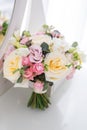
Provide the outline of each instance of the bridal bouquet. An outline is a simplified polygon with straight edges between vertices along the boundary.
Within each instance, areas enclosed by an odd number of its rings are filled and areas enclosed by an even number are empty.
[[[50,103],[49,96],[47,93],[49,88],[53,87],[53,84],[64,78],[68,79],[72,78],[74,73],[76,69],[80,70],[82,66],[82,63],[84,59],[84,54],[79,50],[77,41],[75,42],[71,45],[68,44],[58,30],[54,30],[53,26],[43,25],[43,29],[39,32],[31,35],[29,31],[25,31],[20,35],[19,31],[14,32],[14,33],[10,40],[9,44],[10,44],[6,53],[5,52],[3,67],[3,74],[5,78],[11,81],[14,85],[14,87],[22,87],[26,88],[31,87],[32,91],[33,91],[31,96],[28,102],[27,107],[31,106],[33,108],[38,108],[42,110],[48,107]]]

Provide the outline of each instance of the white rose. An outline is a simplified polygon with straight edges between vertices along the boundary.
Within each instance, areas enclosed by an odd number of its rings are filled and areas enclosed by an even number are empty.
[[[13,83],[15,83],[20,76],[20,75],[19,71],[18,71],[14,73],[14,71],[21,68],[22,66],[22,56],[26,56],[30,53],[29,52],[28,48],[21,48],[17,49],[10,53],[10,54],[5,60],[3,66],[3,73],[5,78],[9,80]]]
[[[81,62],[81,63],[84,62],[86,62],[87,60],[87,56],[84,52],[80,51],[79,50],[79,54]]]
[[[35,44],[39,44],[40,45],[44,42],[46,42],[49,46],[52,42],[51,37],[47,35],[41,35],[43,34],[39,35],[35,35],[30,38],[31,40],[32,38],[32,43]]]
[[[66,66],[66,65],[68,62],[65,56],[66,55],[64,55],[61,53],[57,51],[50,53],[46,56],[45,63],[48,67],[48,71],[45,72],[46,76],[46,79],[49,81],[55,82],[55,81],[65,78],[66,76],[69,72],[69,70]]]
[[[53,51],[57,50],[63,52],[67,51],[69,48],[69,44],[64,40],[66,39],[57,38],[53,38],[53,47],[52,45]]]

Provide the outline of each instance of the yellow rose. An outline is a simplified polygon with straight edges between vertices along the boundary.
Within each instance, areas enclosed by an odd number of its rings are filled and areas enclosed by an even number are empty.
[[[46,79],[50,81],[54,81],[53,82],[61,79],[65,77],[67,74],[69,70],[66,66],[66,65],[68,62],[64,54],[61,53],[57,51],[51,53],[49,53],[46,58],[45,61],[46,66],[47,64],[48,69],[49,70],[45,72],[46,76]]]
[[[5,60],[3,66],[3,73],[5,78],[9,80],[13,83],[15,83],[20,76],[20,75],[19,71],[18,71],[14,73],[14,71],[21,68],[22,66],[22,56],[26,56],[30,53],[29,52],[28,48],[21,48],[17,49],[10,53],[10,54]]]

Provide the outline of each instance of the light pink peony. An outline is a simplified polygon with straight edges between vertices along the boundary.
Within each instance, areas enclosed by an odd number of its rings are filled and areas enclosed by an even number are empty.
[[[38,45],[33,45],[29,48],[30,50],[30,55],[29,56],[30,62],[35,63],[40,63],[41,62],[43,57],[42,56],[42,48]]]
[[[72,68],[71,73],[70,71],[69,75],[66,76],[67,81],[68,80],[72,78],[73,78],[73,76],[75,72],[75,68]]]
[[[38,81],[34,83],[34,91],[38,93],[41,93],[43,89],[43,85],[44,85],[42,82]]]
[[[34,75],[33,74],[32,68],[27,68],[29,69],[26,69],[23,76],[28,79],[31,80],[33,80]]]
[[[32,67],[33,72],[37,75],[39,75],[43,73],[44,71],[44,67],[42,63],[36,63],[38,64],[34,64]]]
[[[22,65],[25,66],[30,66],[31,64],[30,59],[29,61],[29,57],[22,57]]]
[[[19,42],[24,45],[29,41],[29,37],[25,37]]]

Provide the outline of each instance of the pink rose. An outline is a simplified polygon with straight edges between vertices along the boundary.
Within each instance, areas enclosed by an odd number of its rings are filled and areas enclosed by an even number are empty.
[[[19,42],[24,45],[29,41],[29,37],[25,37]]]
[[[27,68],[29,69],[26,69],[23,76],[28,79],[31,80],[33,80],[34,75],[33,74],[32,68]]]
[[[58,30],[55,30],[52,32],[52,36],[58,38],[60,37],[60,32]]]
[[[68,80],[72,78],[73,78],[74,72],[75,74],[75,68],[72,68],[72,69],[69,75],[66,76],[67,81]]]
[[[36,63],[38,64],[34,64],[32,67],[34,73],[36,73],[36,75],[39,75],[43,73],[44,71],[44,67],[42,63]]]
[[[31,63],[28,57],[22,57],[22,65],[25,66],[30,66],[31,64]]]
[[[14,47],[13,45],[10,45],[5,54],[4,59],[6,59],[9,54],[16,49]]]
[[[43,87],[44,84],[42,82],[38,81],[34,83],[34,91],[37,93],[41,93],[42,92],[44,85]]]
[[[28,49],[30,49],[30,53],[29,58],[32,63],[40,63],[41,62],[43,57],[42,56],[42,48],[38,45],[33,45]]]

